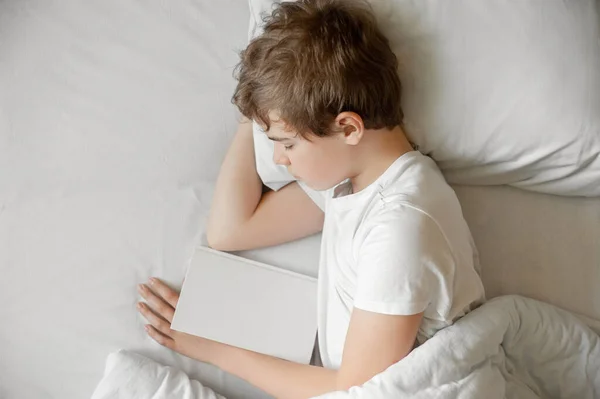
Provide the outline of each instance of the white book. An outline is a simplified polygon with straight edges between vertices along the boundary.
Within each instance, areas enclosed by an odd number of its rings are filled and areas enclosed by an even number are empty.
[[[199,246],[194,255],[186,276],[172,323],[172,329],[253,351],[300,363],[309,364],[312,353],[317,329],[317,284],[315,278],[303,275],[251,260]]]

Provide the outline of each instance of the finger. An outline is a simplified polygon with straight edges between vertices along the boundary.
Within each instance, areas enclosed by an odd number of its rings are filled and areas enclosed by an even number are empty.
[[[163,334],[150,325],[145,325],[145,329],[148,335],[155,341],[161,345],[166,347],[170,349],[172,349],[175,347],[175,343],[173,339]]]
[[[170,337],[172,332],[170,327],[170,323],[161,317],[155,314],[147,305],[140,302],[137,306],[138,310],[149,323],[156,329],[163,334]]]
[[[171,323],[173,318],[174,312],[174,308],[172,307],[160,297],[156,295],[153,291],[143,284],[138,285],[138,290],[141,295],[148,303],[154,312],[162,317],[170,323]]]
[[[151,289],[161,296],[166,302],[174,308],[176,308],[179,298],[179,293],[172,289],[160,280],[154,277],[150,278],[149,282]]]

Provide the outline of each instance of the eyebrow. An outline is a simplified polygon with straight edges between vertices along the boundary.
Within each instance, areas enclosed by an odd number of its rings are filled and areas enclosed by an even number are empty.
[[[291,138],[285,137],[267,136],[270,140],[275,141],[281,142],[283,141],[287,141],[291,140]]]

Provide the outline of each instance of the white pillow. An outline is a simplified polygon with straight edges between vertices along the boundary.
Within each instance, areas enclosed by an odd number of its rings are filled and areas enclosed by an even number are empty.
[[[530,190],[565,195],[598,196],[600,192],[600,23],[598,1],[529,0],[525,1],[489,0],[484,2],[429,0],[370,0],[381,27],[402,64],[399,72],[403,83],[407,133],[422,151],[435,159],[451,183],[488,185],[507,184]],[[271,154],[257,153],[261,176],[268,186],[274,180],[277,186],[293,179],[285,170],[272,166]],[[251,19],[249,36],[258,34],[262,15],[271,10],[275,0],[250,0]],[[266,146],[257,146],[258,151],[266,150]]]

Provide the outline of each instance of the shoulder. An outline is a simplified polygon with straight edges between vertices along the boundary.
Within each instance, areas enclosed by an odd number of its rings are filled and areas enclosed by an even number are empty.
[[[453,189],[449,185],[435,162],[430,158],[417,152],[415,152],[402,166],[381,191],[381,197],[387,202],[401,202],[413,205],[414,207],[426,210],[446,205],[449,200],[455,200],[456,196]]]
[[[379,190],[363,219],[363,230],[385,230],[398,232],[422,232],[448,234],[455,230],[463,231],[464,220],[461,207],[455,192],[446,181],[433,160],[418,153],[406,162],[403,168]]]
[[[432,252],[447,251],[449,247],[443,231],[435,218],[424,209],[409,202],[386,203],[369,216],[365,218],[355,238],[358,252],[373,254],[382,250],[390,254],[396,254],[400,256],[411,256],[421,257]]]

